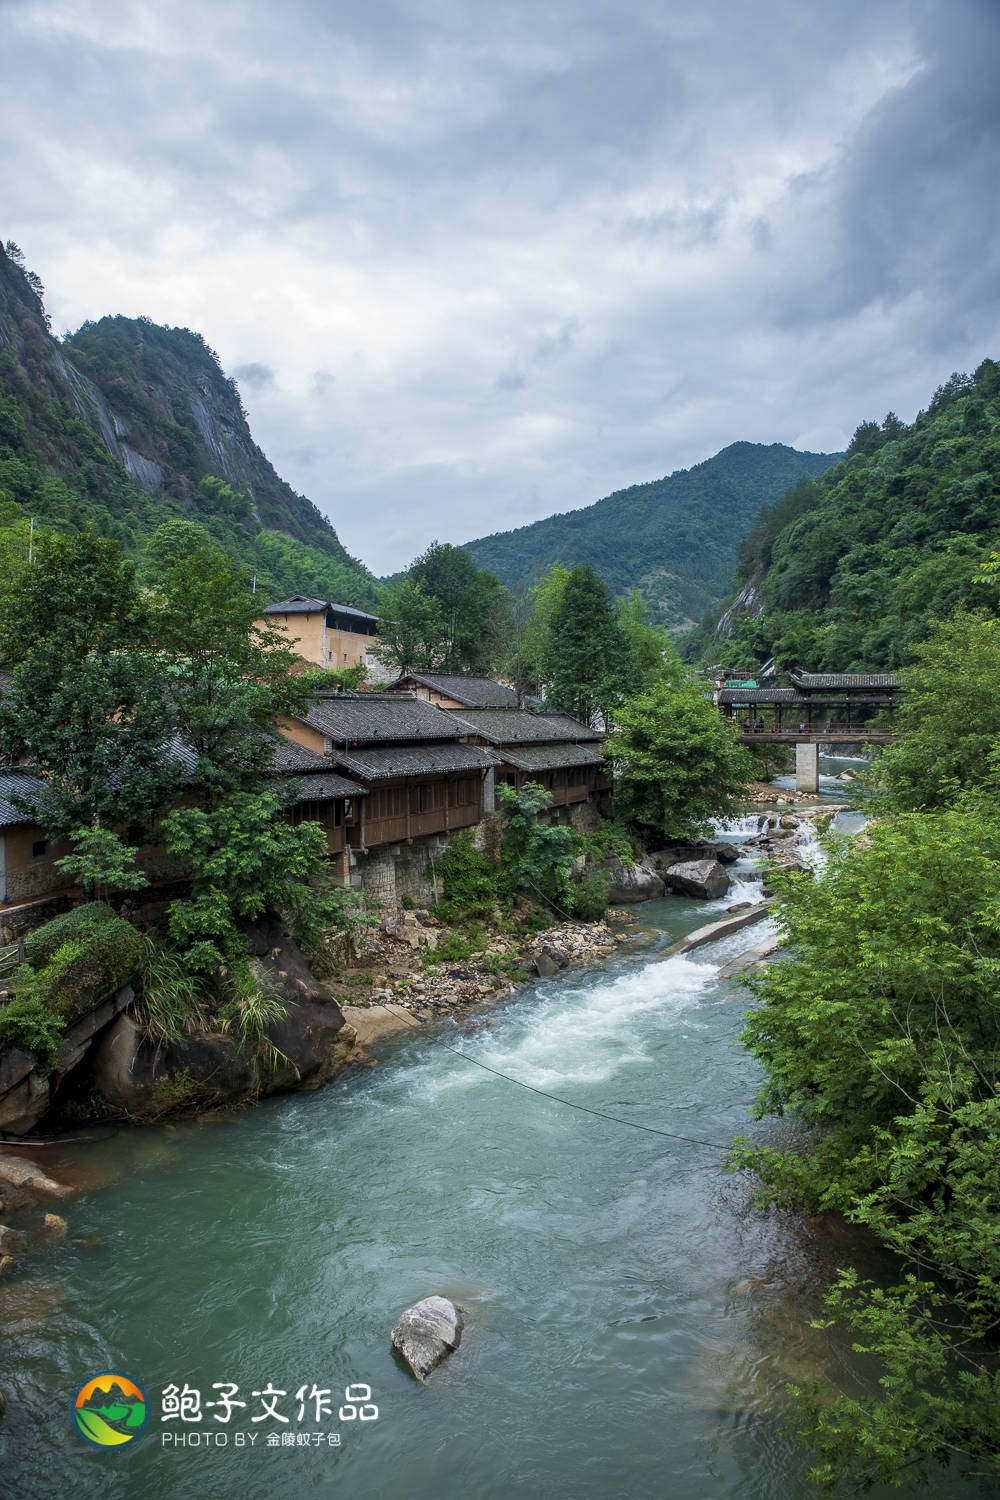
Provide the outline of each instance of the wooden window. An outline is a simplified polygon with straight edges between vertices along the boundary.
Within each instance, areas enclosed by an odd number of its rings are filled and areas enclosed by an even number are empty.
[[[32,843],[32,858],[38,858],[44,857],[48,850],[48,840],[37,840]]]

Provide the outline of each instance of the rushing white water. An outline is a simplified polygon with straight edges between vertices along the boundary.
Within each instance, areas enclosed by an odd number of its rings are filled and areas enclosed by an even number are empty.
[[[767,815],[757,811],[715,820],[712,825],[713,837],[722,840],[731,840],[738,843],[742,839],[756,837]]]

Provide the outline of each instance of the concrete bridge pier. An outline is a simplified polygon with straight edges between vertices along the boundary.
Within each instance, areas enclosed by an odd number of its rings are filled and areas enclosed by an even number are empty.
[[[818,743],[797,743],[795,764],[796,776],[795,786],[797,792],[808,793],[818,793],[819,787],[818,756]]]

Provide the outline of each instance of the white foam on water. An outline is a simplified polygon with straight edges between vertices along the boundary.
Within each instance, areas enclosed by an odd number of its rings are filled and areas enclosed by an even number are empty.
[[[539,987],[536,1004],[509,1010],[487,1034],[459,1035],[455,1044],[489,1066],[538,1088],[553,1089],[607,1082],[631,1067],[648,1065],[653,1059],[646,1042],[661,1029],[653,1019],[661,1015],[669,1026],[680,1022],[686,1030],[701,1029],[693,1010],[715,983],[717,966],[682,956],[638,966],[602,983],[572,986],[564,979],[549,987]],[[480,1087],[490,1082],[490,1074],[475,1068],[440,1069],[440,1058],[416,1065],[420,1076],[410,1079],[431,1100],[454,1090]]]
[[[737,840],[754,837],[758,834],[761,814],[757,811],[742,814],[736,817],[717,819],[712,823],[713,837],[720,840],[729,839]]]

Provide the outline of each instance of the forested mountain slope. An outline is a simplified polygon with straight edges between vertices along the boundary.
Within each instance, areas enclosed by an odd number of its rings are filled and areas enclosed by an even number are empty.
[[[785,446],[736,442],[703,463],[652,482],[620,490],[581,510],[556,515],[530,525],[462,544],[478,567],[491,569],[508,587],[523,581],[532,585],[553,562],[572,567],[589,561],[614,594],[621,596],[638,587],[655,619],[675,628],[698,617],[728,590],[739,546],[763,503],[774,503],[801,477],[819,475],[842,455],[801,452]]]
[[[813,670],[879,670],[907,664],[913,644],[926,636],[931,620],[986,602],[977,581],[979,565],[1000,542],[1000,366],[986,358],[973,375],[954,374],[909,427],[890,413],[881,424],[865,421],[858,427],[844,460],[816,480],[800,483],[773,507],[764,507],[743,543],[733,584],[734,602],[721,615],[716,611],[686,643],[686,653],[741,667],[775,655],[779,669],[801,665]]]
[[[151,534],[166,521],[183,520],[201,526],[224,550],[257,572],[259,590],[273,597],[301,590],[362,607],[373,605],[376,592],[373,576],[345,551],[331,525],[312,504],[282,481],[251,437],[236,385],[224,375],[216,356],[198,333],[162,327],[143,319],[106,317],[58,343],[48,330],[40,283],[25,266],[16,245],[0,250],[0,499],[41,523],[76,529],[86,524],[117,540],[140,561]]]

